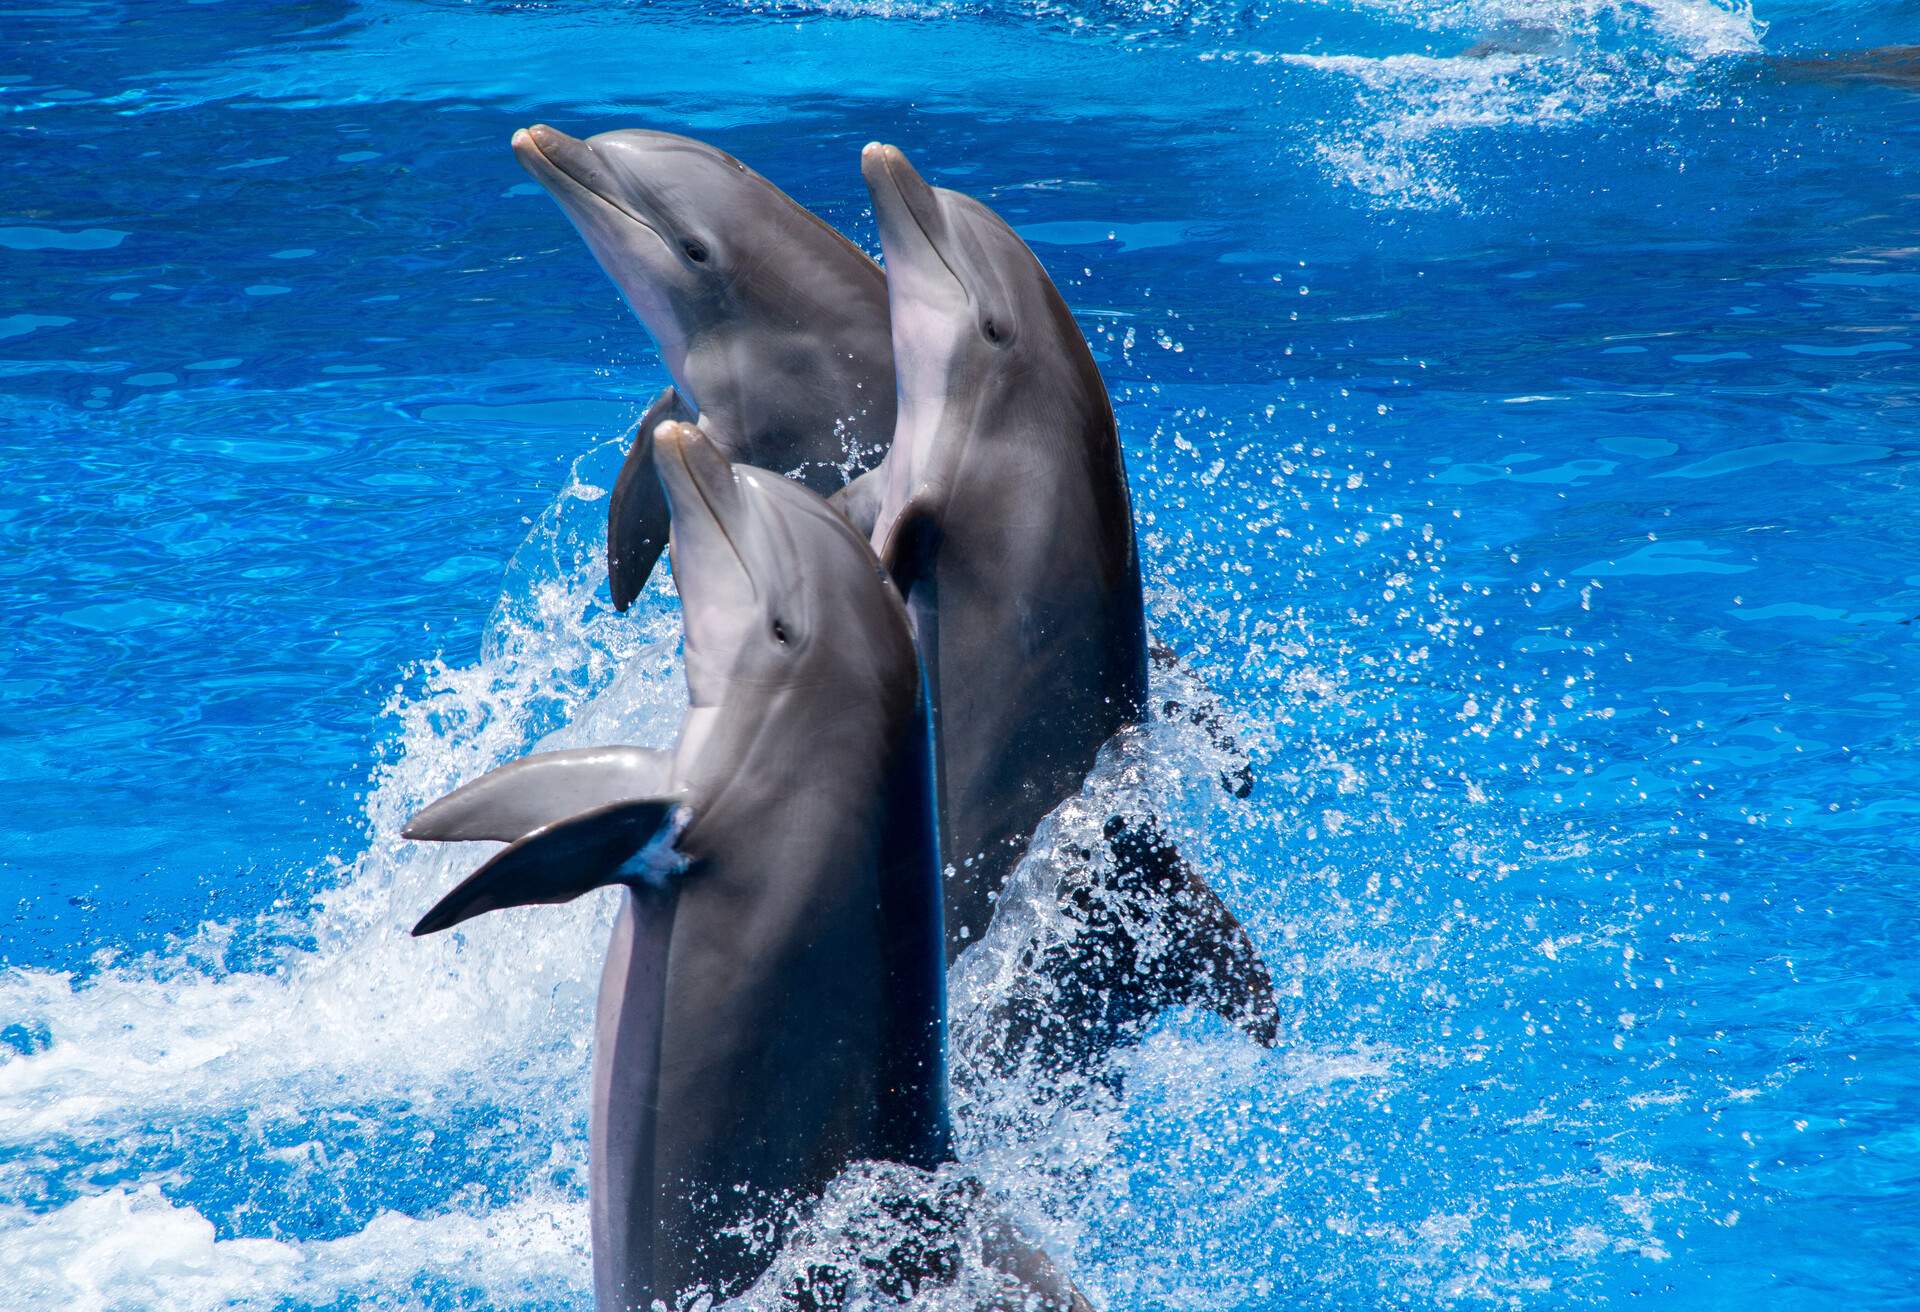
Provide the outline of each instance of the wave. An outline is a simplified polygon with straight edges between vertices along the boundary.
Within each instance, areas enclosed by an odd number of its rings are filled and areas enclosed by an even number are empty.
[[[671,677],[678,631],[658,596],[634,618],[616,616],[598,597],[604,491],[584,471],[617,468],[619,446],[593,450],[515,558],[477,663],[422,665],[388,704],[394,735],[365,798],[366,846],[354,860],[312,874],[322,886],[308,907],[280,909],[249,923],[209,924],[161,954],[99,962],[85,974],[17,969],[0,974],[0,1016],[10,1019],[0,1067],[0,1175],[7,1196],[60,1204],[40,1215],[15,1211],[0,1220],[0,1265],[39,1273],[32,1306],[278,1306],[289,1297],[324,1305],[344,1291],[407,1288],[409,1270],[439,1271],[453,1287],[581,1290],[584,1274],[583,1148],[570,1144],[583,1126],[587,1041],[610,907],[602,900],[489,918],[458,933],[412,941],[406,927],[473,865],[472,853],[399,840],[403,818],[456,784],[530,748],[612,739],[664,742],[678,722],[683,695]],[[393,1194],[410,1197],[410,1214],[392,1211]]]
[[[1309,32],[1324,41],[1364,38],[1369,28],[1438,34],[1469,42],[1582,38],[1613,45],[1652,41],[1702,55],[1757,51],[1765,25],[1756,20],[1750,0],[735,0],[748,12],[908,21],[985,17],[1044,23],[1128,39],[1215,38],[1271,32]]]

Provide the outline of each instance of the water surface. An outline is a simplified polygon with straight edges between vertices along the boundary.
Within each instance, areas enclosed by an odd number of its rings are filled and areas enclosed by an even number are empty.
[[[623,432],[666,378],[646,336],[505,144],[516,125],[667,127],[709,136],[874,250],[856,155],[869,138],[900,143],[932,179],[982,196],[1027,235],[1079,315],[1111,387],[1131,466],[1156,637],[1190,654],[1249,746],[1259,786],[1246,801],[1221,797],[1205,747],[1161,723],[1129,747],[1203,868],[1240,910],[1289,988],[1287,1044],[1262,1055],[1201,1016],[1172,1016],[1130,1057],[1123,1103],[976,1089],[960,1106],[967,1160],[1107,1308],[1898,1308],[1920,1287],[1916,654],[1920,101],[1911,58],[1871,53],[1920,31],[1905,0],[1739,6],[1707,0],[981,0],[977,3],[127,3],[12,6],[0,69],[0,576],[9,636],[0,678],[0,1264],[18,1308],[585,1308],[585,1038],[610,899],[494,917],[430,943],[404,930],[472,861],[400,842],[399,821],[428,797],[539,742],[664,741],[679,713],[676,601],[662,578],[630,617],[609,610],[597,545]],[[956,979],[956,1041],[997,984],[984,958]],[[1112,806],[1129,785],[1120,768],[1096,776],[1083,807]]]

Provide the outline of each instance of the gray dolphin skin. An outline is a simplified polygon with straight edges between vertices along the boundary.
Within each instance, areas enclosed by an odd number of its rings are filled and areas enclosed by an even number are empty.
[[[437,932],[496,907],[565,902],[597,886],[624,886],[601,982],[594,1039],[590,1151],[590,1204],[596,1304],[603,1310],[680,1306],[696,1290],[731,1298],[760,1277],[785,1234],[786,1217],[853,1162],[878,1159],[926,1169],[951,1159],[944,1048],[945,982],[929,720],[905,610],[865,541],[817,495],[771,472],[733,464],[698,427],[668,422],[651,438],[651,455],[670,505],[673,573],[682,595],[689,708],[672,749],[593,748],[537,754],[489,773],[424,809],[405,830],[412,839],[510,841],[419,921],[415,935]],[[1069,1280],[1002,1223],[985,1258],[1018,1293],[1006,1306],[1088,1312]],[[828,1287],[786,1291],[800,1306],[831,1306]],[[929,1273],[904,1269],[891,1278],[920,1284]]]
[[[673,380],[643,418],[614,492],[609,517],[608,556],[613,602],[623,611],[641,591],[667,538],[667,507],[648,451],[655,427],[666,419],[697,420],[729,459],[789,474],[825,495],[876,462],[894,428],[894,387],[885,280],[875,263],[838,232],[732,156],[697,140],[658,131],[618,130],[579,140],[544,124],[516,131],[511,144],[520,163],[556,199],[658,345]]]
[[[1920,45],[1885,46],[1855,50],[1826,50],[1795,57],[1773,56],[1765,61],[1774,74],[1788,80],[1842,83],[1861,81],[1874,82],[1910,89],[1920,86]]]
[[[1000,889],[1043,816],[1080,788],[1103,743],[1145,714],[1148,658],[1141,585],[1126,472],[1105,387],[1071,313],[1031,251],[996,214],[970,197],[928,186],[896,147],[872,144],[861,157],[884,248],[897,372],[897,428],[886,460],[836,501],[870,538],[907,599],[934,706],[948,959],[983,933]],[[1091,1056],[1161,1006],[1183,1001],[1213,1007],[1266,1044],[1278,1036],[1271,977],[1241,926],[1147,819],[1110,823],[1104,890],[1073,910],[1087,925],[1071,961],[1061,960],[1075,1012],[1057,1038],[1082,1047],[1065,1060]],[[1169,950],[1148,954],[1131,928],[1145,920]]]
[[[650,452],[672,508],[671,550],[683,604],[690,710],[670,751],[612,748],[539,754],[490,773],[425,809],[407,829],[410,838],[512,840],[424,917],[414,933],[434,933],[494,907],[565,901],[602,884],[625,885],[602,980],[594,1044],[590,1185],[596,1297],[601,1309],[643,1307],[702,1287],[723,1298],[747,1286],[770,1257],[727,1229],[751,1214],[776,1222],[784,1206],[815,1193],[852,1161],[873,1159],[931,1168],[949,1157],[944,1068],[944,981],[930,755],[919,670],[902,605],[860,537],[817,496],[774,474],[735,465],[695,427],[666,424]]]

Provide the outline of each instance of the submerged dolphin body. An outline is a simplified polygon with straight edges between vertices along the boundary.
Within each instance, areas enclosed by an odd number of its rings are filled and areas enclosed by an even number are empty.
[[[947,951],[950,960],[986,929],[997,895],[1041,819],[1080,788],[1103,744],[1146,712],[1148,655],[1140,576],[1125,469],[1104,384],[1071,314],[1031,251],[990,209],[963,195],[929,187],[896,148],[874,144],[861,159],[885,250],[899,407],[893,444],[883,463],[835,499],[856,526],[866,530],[907,599],[933,702],[940,791]],[[1102,887],[1069,908],[1086,927],[1075,949],[1051,962],[1069,1015],[1056,1017],[1053,1059],[1075,1063],[1100,1051],[1165,1004],[1210,1005],[1268,1044],[1278,1037],[1271,975],[1236,920],[1146,818],[1110,824]]]
[[[1920,86],[1920,45],[1891,45],[1857,50],[1828,50],[1795,57],[1775,57],[1769,61],[1772,73],[1784,79],[1791,80],[1839,83],[1866,81],[1913,89]]]
[[[683,598],[689,710],[672,749],[595,748],[537,754],[487,774],[428,807],[406,829],[410,838],[512,842],[427,913],[414,932],[431,933],[497,907],[564,902],[600,885],[625,885],[602,979],[594,1043],[590,1184],[596,1299],[602,1310],[644,1308],[702,1287],[719,1298],[737,1294],[765,1270],[791,1205],[804,1202],[853,1162],[879,1159],[927,1169],[951,1159],[944,1059],[944,965],[928,720],[904,606],[861,537],[817,495],[779,476],[731,463],[698,428],[670,422],[654,437],[652,455],[671,505],[673,570]],[[1046,1308],[1084,1307],[1043,1255],[1012,1240],[991,1263]]]
[[[894,390],[884,277],[871,260],[836,231],[730,155],[701,142],[662,132],[620,129],[582,140],[540,124],[514,133],[513,148],[523,167],[554,196],[655,340],[673,379],[642,420],[612,497],[607,554],[614,604],[623,611],[642,589],[667,538],[667,508],[649,451],[655,427],[665,419],[697,420],[730,459],[793,475],[825,495],[876,461],[894,427]]]

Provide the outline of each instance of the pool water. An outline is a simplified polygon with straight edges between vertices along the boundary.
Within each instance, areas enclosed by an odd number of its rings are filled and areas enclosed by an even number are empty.
[[[0,598],[8,630],[0,679],[0,1270],[9,1309],[587,1308],[586,1037],[611,897],[491,917],[431,942],[405,931],[473,859],[399,841],[399,822],[428,798],[537,743],[665,742],[682,703],[671,580],[614,615],[598,550],[622,435],[666,377],[643,330],[505,145],[516,125],[669,127],[715,140],[875,250],[856,155],[874,137],[900,144],[931,179],[986,199],[1027,237],[1078,314],[1111,388],[1131,467],[1155,637],[1189,655],[1252,757],[1253,795],[1223,796],[1210,748],[1174,721],[1150,724],[1069,808],[1096,815],[1144,773],[1191,855],[1248,922],[1287,990],[1285,1044],[1265,1054],[1206,1016],[1170,1015],[1124,1062],[1124,1095],[969,1084],[958,1102],[966,1163],[1105,1308],[1904,1308],[1920,1300],[1920,707],[1920,350],[1920,60],[1920,12],[1907,0],[1249,0],[157,3],[16,2],[0,50]],[[999,977],[981,952],[954,976],[956,1060]]]

